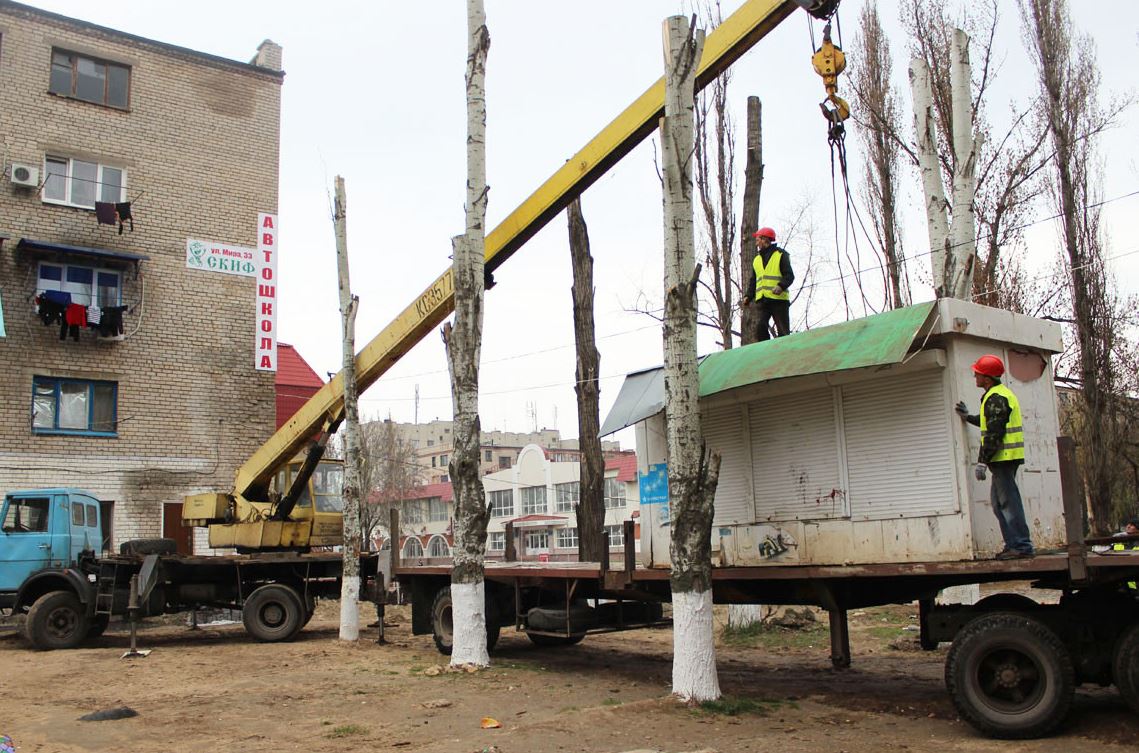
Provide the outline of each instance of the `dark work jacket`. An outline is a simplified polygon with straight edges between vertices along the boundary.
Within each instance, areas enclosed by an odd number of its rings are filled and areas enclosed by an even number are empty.
[[[779,284],[785,292],[789,289],[795,278],[787,251],[772,243],[767,249],[757,252],[765,265],[770,259],[771,253],[778,249],[782,254],[780,261],[780,272],[781,278]],[[755,302],[756,280],[754,266],[749,269],[749,280],[745,295],[745,300]]]

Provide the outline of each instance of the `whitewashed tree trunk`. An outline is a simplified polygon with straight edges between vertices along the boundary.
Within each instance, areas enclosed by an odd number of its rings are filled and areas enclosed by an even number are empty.
[[[951,251],[947,266],[950,271],[948,294],[956,298],[970,301],[976,254],[976,236],[973,204],[976,187],[975,171],[979,144],[974,135],[971,93],[971,72],[969,56],[969,39],[963,30],[955,29],[952,36],[951,57],[951,84],[953,123],[953,148],[956,159],[953,180],[953,197],[952,222],[950,231]]]
[[[468,57],[466,75],[466,89],[468,122],[467,161],[466,234],[453,238],[453,274],[455,289],[455,326],[445,325],[443,335],[448,354],[454,413],[454,448],[449,466],[455,497],[454,543],[451,592],[453,627],[452,665],[489,665],[484,596],[484,564],[488,510],[479,471],[479,444],[481,429],[478,411],[479,366],[483,312],[485,231],[484,227],[487,199],[485,160],[485,132],[486,118],[484,84],[486,59],[490,44],[482,0],[468,0]]]
[[[937,150],[937,139],[933,98],[929,69],[923,58],[916,57],[911,59],[909,74],[914,107],[915,130],[918,150],[919,169],[921,174],[931,254],[931,271],[936,296],[940,298],[950,294],[947,269],[949,237],[948,206],[942,181]]]
[[[696,285],[700,269],[695,265],[692,164],[694,149],[694,82],[704,42],[703,30],[689,28],[688,18],[674,15],[665,21],[665,112],[661,132],[664,178],[665,308],[663,333],[670,502],[673,509],[671,540],[671,582],[674,628],[673,692],[684,701],[714,700],[720,696],[715,664],[711,580],[711,527],[714,495],[719,469],[719,455],[712,455],[706,466],[699,414],[696,338]]]
[[[359,433],[358,399],[355,368],[354,328],[358,299],[351,293],[348,258],[346,223],[346,194],[343,177],[337,176],[335,180],[334,222],[337,252],[339,296],[343,328],[342,341],[345,422],[344,427],[345,461],[343,491],[343,552],[341,606],[339,639],[355,642],[359,635],[358,601],[360,585],[359,564],[361,540],[360,525],[361,475],[360,471],[361,461]]]
[[[731,604],[728,608],[728,627],[734,629],[744,629],[762,621],[763,613],[763,605],[757,604]]]

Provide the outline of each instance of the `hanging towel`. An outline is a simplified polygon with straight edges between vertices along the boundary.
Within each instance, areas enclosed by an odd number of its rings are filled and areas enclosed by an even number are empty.
[[[42,293],[41,297],[46,300],[57,304],[63,307],[65,307],[71,303],[71,294],[68,292],[53,290],[47,290]]]
[[[118,232],[121,236],[123,232],[124,222],[129,221],[131,231],[133,234],[133,218],[131,208],[131,202],[121,202],[115,204],[115,210],[118,216],[119,224]]]
[[[110,202],[95,202],[95,212],[98,224],[114,225],[116,221],[116,207],[114,203]]]
[[[87,323],[88,327],[93,328],[100,324],[101,318],[101,308],[95,305],[92,305],[87,308]]]

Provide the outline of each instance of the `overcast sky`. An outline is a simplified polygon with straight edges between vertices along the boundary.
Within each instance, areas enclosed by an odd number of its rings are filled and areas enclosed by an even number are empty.
[[[335,174],[346,178],[352,286],[362,301],[356,327],[360,349],[449,265],[450,238],[464,228],[466,10],[459,0],[422,3],[324,1],[320,3],[217,2],[173,3],[133,0],[34,0],[35,6],[172,44],[246,61],[264,37],[284,47],[280,206],[280,333],[322,374],[340,369],[339,318],[330,193]],[[486,0],[492,42],[487,68],[489,227],[493,227],[662,73],[661,20],[691,8],[679,0],[536,2],[532,0]],[[483,428],[519,431],[556,426],[566,438],[577,436],[569,256],[564,214],[557,217],[495,274],[498,284],[486,297],[480,404]],[[820,283],[811,311],[812,325],[844,318],[841,291],[833,260],[836,248],[850,249],[835,236],[830,157],[818,105],[823,85],[810,67],[811,37],[807,14],[798,11],[734,65],[730,93],[740,121],[748,94],[763,98],[765,169],[761,223],[782,232],[793,209],[810,201],[816,230],[815,277]],[[597,322],[602,374],[602,418],[616,396],[623,373],[661,363],[660,325],[630,310],[646,295],[651,307],[662,297],[661,198],[650,138],[584,194],[583,205],[595,260]],[[444,351],[437,332],[431,334],[362,397],[362,415],[406,421],[450,418],[451,406]],[[1107,97],[1133,95],[1139,4],[1131,0],[1071,1],[1076,25],[1094,38]],[[1029,103],[1036,87],[1013,2],[1001,2],[1005,15],[999,28],[1000,65],[989,109],[996,124],[1003,120],[1012,102]],[[1139,293],[1139,195],[1112,201],[1104,209],[1111,262],[1124,291]],[[1102,142],[1108,200],[1139,191],[1139,113],[1132,107]],[[919,178],[911,170],[904,177],[908,199],[903,239],[916,301],[929,299],[925,218],[913,204]],[[1029,229],[1025,263],[1036,272],[1044,272],[1058,255],[1055,222],[1042,222]],[[897,22],[897,0],[882,0],[879,11],[894,41],[895,78],[910,118],[904,45]],[[846,48],[853,48],[860,0],[846,0],[841,13]],[[787,247],[802,279],[806,254],[792,242]],[[856,135],[848,136],[852,174],[860,170]],[[715,349],[714,335],[701,333],[701,352]],[[724,0],[725,15],[742,3]],[[859,249],[864,259],[871,253],[864,239]],[[250,244],[249,238],[213,240]],[[1042,204],[1038,218],[1053,213]]]

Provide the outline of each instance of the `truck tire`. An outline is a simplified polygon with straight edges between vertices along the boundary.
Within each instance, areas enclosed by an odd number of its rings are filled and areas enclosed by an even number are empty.
[[[556,636],[527,632],[527,636],[534,645],[540,647],[557,647],[573,645],[580,643],[586,635],[582,634],[569,636]]]
[[[453,648],[453,627],[452,604],[450,588],[446,587],[437,592],[431,608],[432,634],[437,650],[444,655],[451,656]],[[491,625],[489,621],[486,626],[487,638],[487,652],[492,652],[500,635],[500,626],[496,624]]]
[[[120,546],[120,553],[125,555],[138,556],[144,556],[153,554],[162,555],[177,554],[177,543],[174,539],[164,538],[156,538],[154,539],[138,539],[125,541]]]
[[[247,632],[258,640],[264,642],[280,642],[292,639],[301,628],[304,618],[304,610],[300,598],[292,588],[278,584],[269,584],[260,587],[253,591],[245,601],[242,610],[243,623]]]
[[[1113,680],[1123,699],[1134,712],[1139,713],[1139,622],[1126,629],[1116,644],[1113,659]]]
[[[979,616],[967,623],[954,640],[947,657],[945,673],[946,685],[956,708],[963,718],[984,734],[1002,739],[1027,739],[1044,736],[1061,723],[1069,711],[1074,696],[1075,672],[1069,652],[1057,635],[1043,623],[1023,615],[998,612]]]
[[[562,633],[566,631],[567,625],[567,612],[565,608],[534,607],[528,611],[526,617],[526,623],[528,627],[537,630]],[[595,609],[583,603],[575,603],[570,607],[568,617],[569,629],[571,633],[583,633],[587,630],[597,626],[597,613]]]
[[[86,610],[75,594],[69,591],[51,591],[38,598],[29,610],[25,626],[26,636],[35,648],[41,650],[50,650],[76,648],[87,637],[89,622]]]

